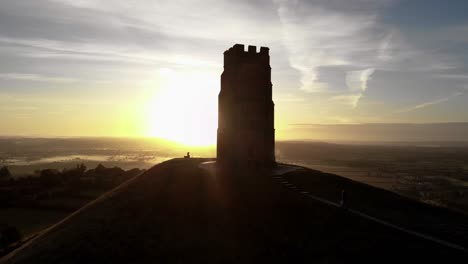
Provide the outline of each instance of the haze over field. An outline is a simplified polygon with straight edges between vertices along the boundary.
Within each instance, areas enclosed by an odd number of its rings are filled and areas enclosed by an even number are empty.
[[[460,210],[468,211],[468,144],[459,142],[407,142],[375,143],[368,145],[356,141],[351,144],[334,144],[321,142],[279,141],[276,145],[276,157],[279,162],[301,165],[325,172],[337,174],[354,180],[396,192],[423,201]],[[30,176],[38,176],[36,171],[46,169],[72,169],[82,163],[89,168],[94,168],[100,164],[110,168],[116,166],[127,170],[133,168],[148,169],[158,163],[185,155],[188,150],[193,157],[215,157],[216,150],[214,146],[200,147],[190,147],[165,141],[145,139],[94,138],[48,139],[18,138],[0,138],[0,167],[7,165],[15,179]]]

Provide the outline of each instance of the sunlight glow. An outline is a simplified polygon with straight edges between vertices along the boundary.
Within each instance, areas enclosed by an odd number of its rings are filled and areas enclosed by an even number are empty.
[[[217,82],[216,75],[198,72],[177,72],[171,69],[164,68],[159,71],[157,81],[157,89],[147,105],[146,115],[148,136],[162,138],[191,146],[204,146],[211,145],[216,143],[217,120],[217,93],[219,88]]]

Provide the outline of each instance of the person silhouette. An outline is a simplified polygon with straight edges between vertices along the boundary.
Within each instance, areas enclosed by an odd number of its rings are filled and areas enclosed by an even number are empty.
[[[346,206],[347,198],[346,191],[343,189],[341,193],[341,200],[340,205],[342,208],[346,208],[347,204]]]
[[[190,152],[187,152],[187,155],[183,157],[186,158],[190,158]]]

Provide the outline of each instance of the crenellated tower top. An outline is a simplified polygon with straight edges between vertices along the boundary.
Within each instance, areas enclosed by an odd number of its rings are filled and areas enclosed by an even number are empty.
[[[227,66],[240,63],[254,63],[258,64],[259,63],[269,65],[269,48],[265,47],[260,47],[259,53],[256,46],[249,45],[247,50],[245,50],[245,45],[241,44],[236,44],[224,52],[224,66]]]

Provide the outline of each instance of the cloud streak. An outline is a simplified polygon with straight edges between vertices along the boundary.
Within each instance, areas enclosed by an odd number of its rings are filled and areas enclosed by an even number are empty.
[[[59,77],[53,77],[40,75],[36,74],[18,73],[3,73],[1,74],[0,75],[0,79],[6,80],[10,80],[31,81],[47,82],[58,83],[67,83],[75,82],[79,81],[73,78]]]
[[[465,94],[462,92],[456,92],[446,97],[418,104],[408,108],[403,109],[399,111],[396,112],[401,113],[405,113],[421,109],[435,105],[439,104],[444,103],[452,99],[462,95]]]

